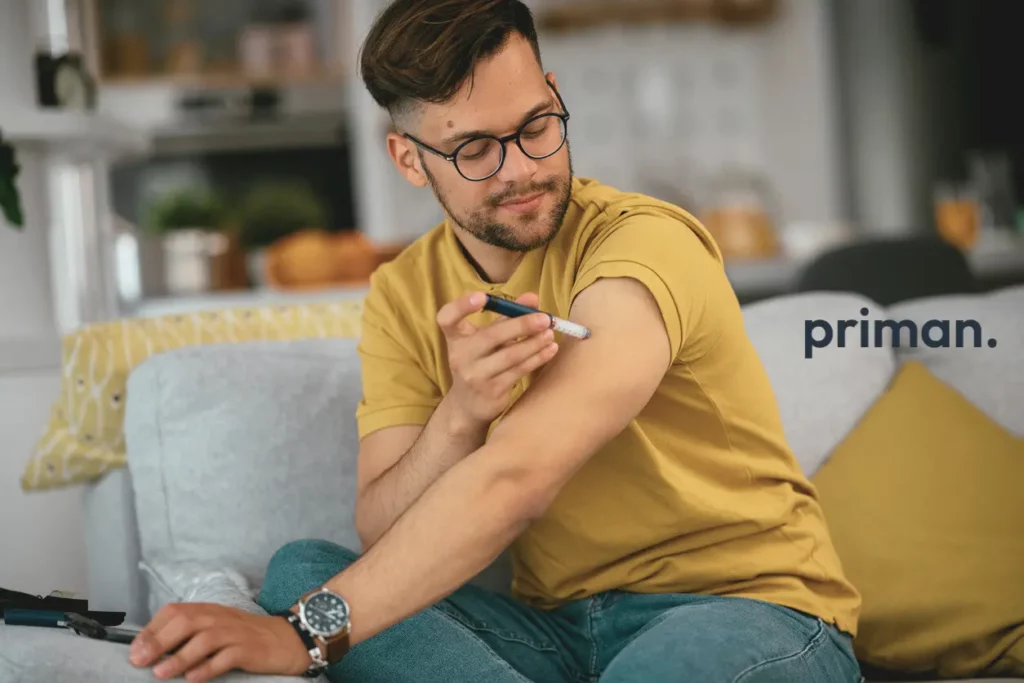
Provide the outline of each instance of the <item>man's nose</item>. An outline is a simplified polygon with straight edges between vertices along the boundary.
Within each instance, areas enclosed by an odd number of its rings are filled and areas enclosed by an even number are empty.
[[[535,175],[538,169],[538,162],[526,155],[513,140],[506,144],[504,162],[498,174],[498,179],[504,182],[513,182],[531,178]]]

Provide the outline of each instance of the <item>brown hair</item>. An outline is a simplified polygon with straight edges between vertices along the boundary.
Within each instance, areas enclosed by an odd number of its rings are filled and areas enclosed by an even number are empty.
[[[441,103],[450,100],[471,76],[477,62],[499,52],[512,33],[518,33],[530,43],[540,65],[541,60],[536,30],[531,10],[520,0],[395,0],[377,17],[360,50],[361,77],[373,99],[395,119],[406,114],[422,102]]]

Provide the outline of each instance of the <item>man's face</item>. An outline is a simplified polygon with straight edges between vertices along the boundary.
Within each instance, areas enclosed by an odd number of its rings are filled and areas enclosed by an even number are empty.
[[[483,242],[509,251],[524,252],[546,245],[558,231],[567,209],[571,188],[572,169],[568,141],[553,155],[540,160],[529,157],[512,140],[506,144],[504,162],[497,174],[483,181],[470,181],[463,177],[452,163],[418,147],[404,138],[405,147],[392,141],[392,152],[404,174],[414,184],[429,184],[451,220],[464,230]],[[472,135],[482,133],[500,137],[515,133],[525,121],[540,113],[563,113],[557,97],[540,69],[528,41],[514,34],[499,53],[476,67],[471,87],[468,80],[453,101],[443,104],[426,104],[422,106],[411,134],[428,145],[449,154]]]

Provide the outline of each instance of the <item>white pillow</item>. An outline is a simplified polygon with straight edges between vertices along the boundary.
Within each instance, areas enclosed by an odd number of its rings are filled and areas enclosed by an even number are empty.
[[[173,562],[155,562],[141,561],[138,566],[147,577],[149,586],[149,612],[154,615],[167,604],[197,602],[220,604],[240,609],[253,614],[266,615],[265,611],[255,603],[256,593],[240,573],[229,568],[212,566],[193,561]]]

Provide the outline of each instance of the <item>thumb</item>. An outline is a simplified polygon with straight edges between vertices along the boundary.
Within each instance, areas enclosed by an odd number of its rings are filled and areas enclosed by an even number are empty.
[[[477,330],[466,318],[472,314],[482,310],[486,298],[484,294],[479,292],[474,292],[449,302],[440,309],[437,315],[437,322],[446,338],[450,339],[461,336],[467,336],[472,334]]]
[[[534,308],[539,308],[539,297],[536,293],[530,292],[525,292],[516,299],[516,303],[517,303]]]

